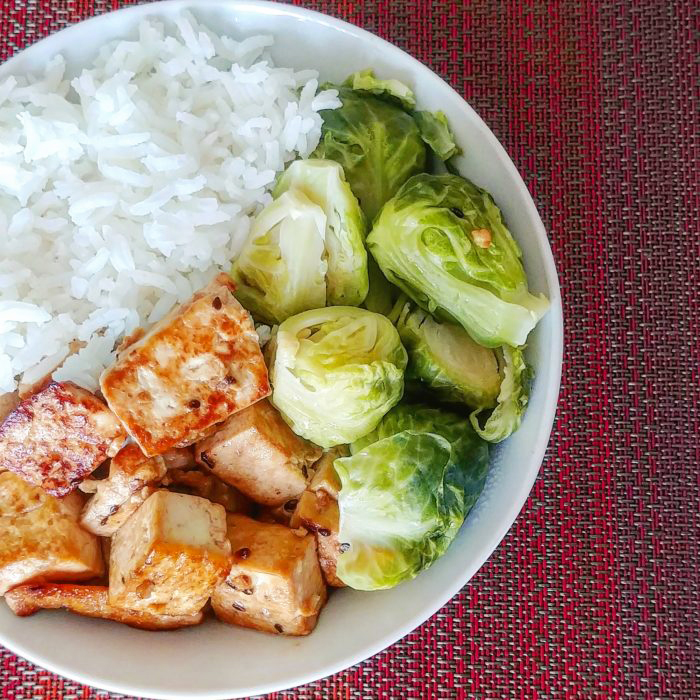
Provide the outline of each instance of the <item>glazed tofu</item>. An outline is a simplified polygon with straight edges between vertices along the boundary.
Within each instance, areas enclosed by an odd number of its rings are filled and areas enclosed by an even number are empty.
[[[217,584],[223,580],[230,568],[230,545],[226,535],[226,515],[223,507],[195,496],[162,491],[158,491],[147,499],[117,532],[112,540],[109,576],[109,603],[116,607],[168,615],[192,615],[200,611],[207,602]]]
[[[309,476],[309,468],[321,455],[321,449],[295,435],[276,410],[266,399],[229,418],[214,434],[198,443],[195,448],[195,457],[199,463],[211,469],[221,479],[234,486],[256,502],[268,506],[278,506],[301,493],[306,487]]]
[[[40,579],[49,580],[84,580],[99,576],[103,573],[103,562],[98,538],[82,529],[77,521],[84,501],[77,491],[62,498],[52,496],[39,487],[27,483],[12,472],[7,471],[0,474],[0,595],[19,584]]]
[[[116,453],[126,438],[126,433],[114,414],[94,395],[70,382],[52,382],[41,391],[20,402],[9,414],[0,426],[0,469],[13,471],[29,483],[39,486],[54,496],[64,496],[76,488],[80,482],[108,458]]]
[[[326,491],[320,489],[316,491],[307,490],[301,495],[294,513],[290,521],[290,528],[304,528],[315,536],[319,561],[325,580],[330,586],[341,587],[345,585],[336,575],[338,557],[342,550],[338,539],[339,527],[339,509],[337,501]]]
[[[227,519],[229,536],[233,554],[233,564],[226,580],[216,588],[212,597],[212,606],[217,617],[225,622],[268,632],[291,635],[306,635],[314,629],[320,611],[327,599],[327,593],[317,559],[314,538],[310,535],[297,533],[282,525],[257,522],[243,515],[229,515]]]
[[[164,615],[147,611],[132,611],[116,607],[110,604],[108,598],[108,588],[104,586],[65,584],[50,584],[43,583],[19,586],[8,592],[5,597],[7,604],[15,615],[22,617],[29,616],[42,609],[63,609],[88,617],[106,619],[122,623],[139,629],[154,630],[167,630],[196,625],[203,620],[203,613],[199,612],[191,615]]]
[[[84,506],[80,521],[86,530],[103,537],[111,537],[156,489],[160,481],[166,474],[165,461],[160,457],[147,458],[136,444],[131,443],[122,448],[111,460],[109,475],[106,479],[84,481],[80,488],[87,493],[95,493]]]
[[[209,434],[216,424],[270,394],[268,375],[251,317],[233,296],[234,284],[223,273],[185,303],[175,309],[146,333],[126,347],[113,365],[105,370],[100,379],[102,392],[109,405],[147,456],[154,456],[174,447],[184,447]]]
[[[313,467],[314,475],[309,486],[309,490],[314,491],[322,490],[326,492],[336,500],[341,487],[341,484],[333,465],[336,458],[349,456],[350,452],[347,446],[342,445],[328,449]]]
[[[186,468],[169,469],[162,485],[171,491],[199,496],[212,502],[220,504],[229,512],[238,512],[247,514],[252,511],[253,503],[244,495],[236,489],[210,473],[204,473],[197,464]]]

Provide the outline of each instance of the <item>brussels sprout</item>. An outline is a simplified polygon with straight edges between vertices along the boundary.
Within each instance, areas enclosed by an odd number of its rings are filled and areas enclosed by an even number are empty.
[[[414,119],[399,107],[376,97],[341,86],[338,93],[343,105],[339,108],[321,111],[323,122],[321,141],[312,156],[318,158],[325,158],[337,161],[342,165],[347,179],[367,218],[371,222],[384,203],[394,195],[399,188],[408,178],[424,169],[426,162],[426,149]]]
[[[419,129],[421,136],[424,141],[441,160],[445,161],[461,152],[455,141],[454,136],[450,128],[445,114],[441,111],[432,112],[424,111],[416,111],[413,115]]]
[[[326,217],[322,209],[301,192],[289,191],[280,196],[261,212],[253,222],[249,236],[239,256],[232,266],[231,275],[237,285],[236,298],[260,321],[274,324],[300,311],[324,306],[326,302],[326,279],[327,263],[325,259]]]
[[[470,417],[472,425],[478,434],[487,441],[496,443],[505,439],[518,428],[529,399],[529,383],[532,376],[532,371],[525,363],[523,355],[523,348],[513,348],[505,346],[497,351],[501,373],[503,377],[498,395],[496,408],[491,412],[482,427],[479,421],[481,410],[474,411]]]
[[[390,411],[373,432],[351,446],[352,456],[335,460],[334,466],[342,485],[339,493],[340,523],[339,540],[351,546],[338,558],[337,575],[346,585],[363,590],[388,588],[413,578],[445,552],[483,489],[488,469],[488,446],[474,432],[466,420],[452,413],[419,405],[403,404]]]
[[[357,201],[344,177],[342,167],[334,161],[315,159],[294,161],[282,175],[273,192],[273,196],[277,197],[291,189],[301,192],[323,209],[326,217],[325,248],[327,255],[327,268],[326,281],[328,305],[360,305],[368,291],[367,254],[364,246],[365,230],[364,217]]]
[[[289,318],[279,326],[274,342],[274,357],[271,364],[272,400],[296,433],[326,448],[351,442],[373,430],[384,414],[401,399],[403,391],[403,374],[407,361],[406,352],[393,325],[381,315],[360,308],[335,306],[305,312]]]
[[[474,408],[485,408],[495,406],[501,383],[496,351],[476,344],[461,327],[454,324],[437,322],[427,313],[410,302],[405,302],[396,323],[402,342],[408,353],[409,361],[405,376],[406,380],[418,380],[434,391],[445,401],[463,402]]]
[[[384,80],[376,78],[371,68],[351,74],[344,83],[344,86],[351,88],[356,91],[367,92],[379,97],[397,102],[402,107],[407,110],[412,110],[416,104],[415,97],[411,89],[399,80],[393,79]]]
[[[411,178],[383,208],[367,240],[368,247],[388,280],[398,286],[423,308],[443,319],[461,324],[474,340],[482,345],[493,348],[506,344],[513,346],[521,345],[548,307],[546,297],[529,294],[519,248],[502,221],[500,211],[489,194],[469,181],[453,175],[436,175],[420,174]]]
[[[364,308],[374,312],[379,313],[385,316],[390,316],[395,303],[400,296],[406,298],[396,287],[387,281],[377,264],[371,256],[368,257],[368,265],[369,290],[363,304]]]

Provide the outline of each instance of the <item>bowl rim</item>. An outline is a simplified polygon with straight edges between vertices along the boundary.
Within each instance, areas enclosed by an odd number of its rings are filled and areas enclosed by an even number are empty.
[[[465,567],[463,575],[446,584],[441,594],[387,633],[359,652],[327,664],[322,673],[301,671],[284,683],[272,682],[235,690],[225,695],[215,692],[194,695],[190,693],[154,693],[149,688],[147,697],[156,698],[204,698],[208,700],[263,694],[293,688],[325,678],[355,665],[373,656],[397,642],[430,618],[457,594],[486,562],[518,518],[540,471],[553,426],[560,386],[563,354],[563,317],[559,280],[547,234],[531,195],[520,174],[505,149],[487,125],[461,95],[436,73],[401,48],[370,32],[341,19],[302,7],[265,0],[160,0],[121,8],[83,20],[45,37],[16,53],[0,65],[0,78],[18,71],[24,58],[37,46],[55,44],[55,54],[68,43],[71,37],[107,21],[116,13],[146,16],[170,12],[178,9],[196,11],[207,5],[247,13],[293,17],[334,28],[372,45],[410,66],[417,76],[452,92],[474,121],[478,123],[525,202],[533,223],[550,298],[549,320],[551,331],[549,350],[551,361],[540,373],[547,390],[543,402],[544,408],[532,451],[531,464],[537,464],[522,478],[508,514],[484,543],[471,566]],[[91,677],[89,673],[54,662],[21,643],[17,643],[0,630],[0,643],[12,652],[47,670],[80,683],[117,693],[142,696],[145,689],[129,682],[118,684]]]

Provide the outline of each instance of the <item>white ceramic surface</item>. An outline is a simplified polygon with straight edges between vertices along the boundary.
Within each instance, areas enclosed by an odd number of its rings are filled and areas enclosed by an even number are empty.
[[[63,52],[73,72],[83,66],[108,39],[133,37],[139,20],[144,16],[172,17],[186,7],[217,31],[241,37],[254,33],[272,33],[277,39],[272,55],[279,64],[320,70],[322,79],[338,80],[355,70],[371,67],[382,77],[396,77],[414,86],[421,108],[444,110],[465,153],[459,164],[461,172],[492,192],[522,248],[531,288],[545,293],[551,299],[551,310],[530,337],[528,356],[537,371],[529,407],[520,430],[496,450],[486,489],[448,553],[419,578],[390,591],[365,593],[342,590],[334,594],[311,637],[297,639],[270,636],[211,622],[197,628],[166,633],[141,632],[117,624],[50,612],[19,620],[0,602],[0,642],[18,654],[54,672],[94,686],[126,694],[162,698],[233,698],[274,691],[313,681],[350,666],[382,650],[415,628],[440,608],[474,575],[508,531],[527,497],[538,472],[548,442],[558,395],[562,354],[562,316],[558,280],[547,237],[529,193],[507,154],[477,114],[442,80],[416,60],[390,44],[349,24],[303,9],[263,2],[233,2],[205,0],[173,0],[152,5],[142,5],[92,19],[56,34],[27,49],[0,67],[0,77],[40,69],[56,52]]]

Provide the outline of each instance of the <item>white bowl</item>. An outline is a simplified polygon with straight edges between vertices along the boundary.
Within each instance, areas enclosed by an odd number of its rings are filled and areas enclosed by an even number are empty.
[[[172,17],[186,7],[215,30],[239,36],[264,32],[276,36],[273,56],[279,65],[319,69],[323,79],[340,80],[355,70],[373,67],[380,76],[395,77],[413,85],[421,108],[444,110],[465,154],[459,162],[461,172],[492,192],[522,248],[531,289],[545,293],[551,301],[551,309],[530,337],[528,354],[537,374],[528,409],[520,430],[497,449],[484,493],[446,555],[415,580],[388,591],[367,593],[344,590],[334,593],[312,636],[298,639],[271,636],[210,621],[197,628],[165,633],[142,632],[112,623],[48,611],[25,619],[16,618],[0,603],[0,641],[11,650],[52,671],[90,685],[125,694],[161,698],[231,698],[271,692],[310,682],[351,666],[391,645],[435,613],[475,574],[510,528],[526,499],[539,470],[551,430],[558,394],[562,354],[562,316],[558,280],[546,233],[526,187],[502,146],[474,111],[448,85],[415,59],[376,36],[338,20],[300,8],[263,2],[223,2],[219,0],[174,0],[153,5],[140,5],[95,18],[60,32],[25,50],[0,67],[0,77],[41,69],[49,58],[62,51],[72,71],[84,66],[107,40],[135,35],[136,24],[145,16]]]

